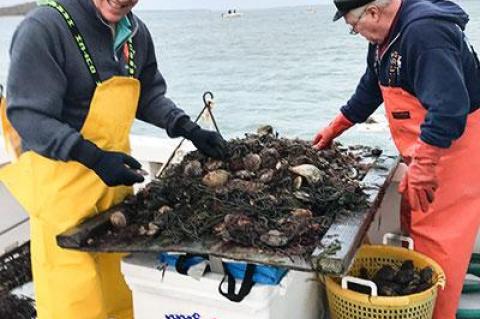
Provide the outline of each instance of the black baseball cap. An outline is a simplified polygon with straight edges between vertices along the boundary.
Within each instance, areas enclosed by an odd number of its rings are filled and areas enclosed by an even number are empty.
[[[373,0],[334,0],[334,3],[337,8],[337,11],[333,18],[333,21],[336,21],[343,17],[343,16],[351,10],[361,7],[369,3],[375,1]]]

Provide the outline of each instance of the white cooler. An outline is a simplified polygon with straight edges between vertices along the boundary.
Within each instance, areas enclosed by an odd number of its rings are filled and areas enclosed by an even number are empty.
[[[323,318],[323,308],[320,301],[319,284],[314,280],[314,274],[294,271],[289,271],[278,286],[260,285],[256,284],[242,302],[236,303],[230,301],[218,293],[218,287],[222,278],[221,274],[208,273],[199,280],[177,273],[172,267],[168,267],[165,272],[159,270],[160,264],[155,255],[143,254],[133,254],[123,259],[121,267],[127,283],[133,292],[134,314],[134,319],[274,319],[290,319],[294,318],[311,319],[318,319]],[[237,287],[241,285],[239,281]]]

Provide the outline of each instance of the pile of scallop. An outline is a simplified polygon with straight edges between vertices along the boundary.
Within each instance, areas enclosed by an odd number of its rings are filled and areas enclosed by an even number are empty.
[[[310,254],[317,245],[338,214],[352,214],[366,208],[366,199],[359,182],[369,169],[362,159],[380,156],[381,151],[362,146],[346,147],[335,144],[327,150],[319,151],[313,149],[310,142],[297,139],[279,138],[270,126],[259,128],[256,134],[246,134],[244,138],[228,141],[228,156],[223,160],[213,160],[196,151],[187,154],[180,163],[168,167],[162,177],[148,185],[136,195],[126,199],[110,219],[113,226],[102,240],[117,240],[132,241],[139,237],[153,237],[163,245],[171,245],[218,240],[232,244],[290,254]],[[94,245],[96,240],[91,239],[89,244]]]
[[[386,265],[382,267],[374,273],[369,273],[367,269],[362,267],[358,276],[359,278],[372,281],[376,284],[379,296],[385,296],[389,297],[410,295],[427,290],[433,286],[433,271],[431,267],[426,267],[422,269],[415,269],[414,265],[412,260],[407,260],[400,265]],[[349,289],[362,293],[369,294],[371,293],[368,287],[356,284],[349,284]]]

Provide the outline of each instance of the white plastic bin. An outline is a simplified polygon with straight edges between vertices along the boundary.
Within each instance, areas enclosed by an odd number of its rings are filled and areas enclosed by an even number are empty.
[[[218,287],[223,275],[209,273],[199,280],[177,273],[171,266],[164,272],[158,269],[159,263],[155,255],[134,254],[122,260],[122,271],[129,286],[133,293],[134,311],[135,319],[274,319],[290,319],[294,318],[311,319],[317,319],[322,318],[324,312],[320,302],[318,282],[312,280],[315,276],[311,273],[289,271],[278,286],[255,285],[248,296],[241,303],[233,303],[218,293]]]

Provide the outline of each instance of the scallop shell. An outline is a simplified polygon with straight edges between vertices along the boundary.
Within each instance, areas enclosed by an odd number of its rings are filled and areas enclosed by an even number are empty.
[[[152,223],[152,222],[148,224],[148,229],[146,233],[146,235],[151,237],[154,236],[160,232],[160,227],[154,223]]]
[[[307,209],[296,209],[290,212],[293,217],[302,218],[312,218],[313,216],[313,212]]]
[[[127,218],[123,212],[121,211],[116,211],[110,215],[110,221],[113,227],[114,226],[116,228],[124,228],[126,227],[128,223]]]
[[[261,235],[260,237],[260,241],[265,244],[271,247],[283,247],[287,245],[289,241],[289,238],[283,233],[277,230],[270,230],[269,232]]]
[[[224,186],[227,182],[229,178],[229,174],[227,171],[223,170],[217,170],[209,173],[203,177],[202,183],[207,186],[213,188]]]
[[[167,215],[172,212],[173,212],[173,208],[172,208],[169,206],[165,205],[158,209],[158,211],[154,212],[153,222],[158,226],[161,228],[165,227],[165,226],[168,221],[169,216]]]
[[[289,170],[294,173],[301,176],[305,177],[310,184],[315,184],[321,181],[322,181],[322,172],[316,166],[309,164],[304,164],[298,166],[290,167]]]
[[[273,134],[273,127],[270,125],[264,125],[266,126],[262,126],[257,129],[257,134],[261,136],[270,135],[268,134]]]
[[[301,188],[303,182],[303,178],[301,176],[297,176],[294,180],[293,182],[293,186],[295,190],[297,190]]]
[[[184,171],[184,175],[188,177],[197,177],[201,176],[203,172],[201,163],[198,161],[194,160],[185,165]]]
[[[171,212],[172,210],[173,212],[173,208],[169,207],[171,206],[166,205],[162,206],[162,207],[158,209],[158,213],[161,215],[163,215]]]
[[[260,175],[258,180],[262,183],[267,184],[271,182],[273,179],[275,171],[271,169],[265,171]]]
[[[260,190],[261,189],[261,185],[252,181],[247,181],[239,179],[234,179],[230,181],[229,181],[227,185],[228,189],[233,190],[235,189],[244,192],[250,193],[254,193]]]
[[[146,235],[147,231],[148,230],[144,227],[146,226],[141,225],[143,226],[140,226],[138,231],[140,236],[142,236]]]
[[[250,179],[255,176],[254,175],[252,172],[245,170],[240,170],[242,171],[237,171],[235,174],[235,176],[241,179],[248,180],[246,179]]]
[[[359,175],[359,173],[357,169],[353,167],[352,167],[349,169],[348,176],[351,179],[356,179]]]
[[[246,155],[244,159],[243,158],[243,163],[246,170],[253,171],[255,171],[259,169],[261,165],[262,161],[260,156],[257,154],[251,153],[247,155]]]
[[[260,152],[260,156],[262,160],[262,165],[260,165],[264,168],[275,168],[275,166],[277,162],[280,157],[280,155],[278,152],[275,148],[266,148]]]
[[[284,160],[286,159],[282,159],[276,163],[275,168],[276,170],[280,170],[287,166],[288,166],[288,161]]]

